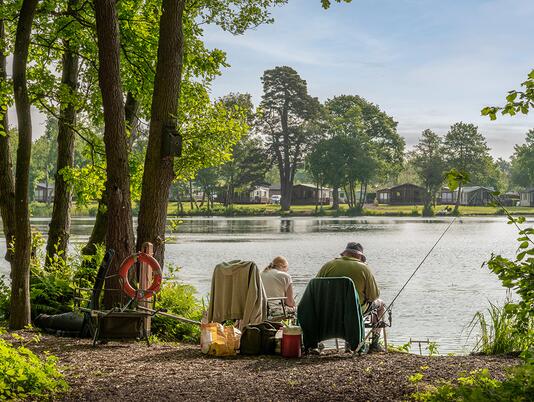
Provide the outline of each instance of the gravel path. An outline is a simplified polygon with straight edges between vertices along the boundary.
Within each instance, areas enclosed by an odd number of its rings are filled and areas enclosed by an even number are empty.
[[[357,356],[342,353],[320,356],[307,356],[300,359],[286,359],[275,356],[216,358],[204,356],[196,345],[153,345],[148,347],[143,343],[123,343],[113,342],[93,348],[90,341],[85,339],[60,338],[44,335],[41,342],[29,347],[38,352],[47,351],[58,356],[71,388],[68,394],[62,396],[59,400],[68,401],[124,401],[143,400],[166,401],[215,400],[337,400],[370,401],[404,400],[416,389],[408,380],[409,375],[423,371],[425,384],[435,384],[444,379],[453,379],[463,372],[487,367],[496,378],[502,377],[506,367],[517,364],[519,360],[505,357],[460,356],[427,357],[409,354],[394,353]],[[421,366],[429,366],[422,371]]]

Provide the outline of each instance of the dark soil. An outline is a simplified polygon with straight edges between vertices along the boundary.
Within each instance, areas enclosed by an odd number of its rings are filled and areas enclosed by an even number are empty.
[[[496,378],[503,378],[505,368],[519,363],[519,359],[502,357],[466,356],[446,356],[428,357],[409,354],[394,353],[357,356],[343,353],[318,356],[308,356],[298,359],[287,359],[275,356],[215,358],[204,356],[196,345],[153,345],[148,347],[143,343],[126,343],[112,342],[92,348],[90,340],[83,339],[62,338],[44,335],[40,343],[28,346],[36,352],[49,352],[57,356],[71,388],[70,392],[57,399],[64,401],[122,401],[143,400],[166,401],[215,400],[337,400],[370,401],[405,400],[417,389],[407,378],[420,371],[425,375],[421,384],[437,384],[443,380],[451,380],[466,372],[487,367]]]

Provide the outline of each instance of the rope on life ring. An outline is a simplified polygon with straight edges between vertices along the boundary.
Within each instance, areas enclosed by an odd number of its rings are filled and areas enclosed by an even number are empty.
[[[122,278],[122,288],[123,292],[133,299],[145,301],[151,298],[160,288],[162,280],[162,273],[161,268],[158,262],[154,257],[142,252],[139,252],[126,258],[122,263],[119,269],[118,275]],[[138,261],[144,263],[151,267],[153,271],[153,281],[151,285],[148,289],[136,289],[129,283],[128,275],[130,268]]]

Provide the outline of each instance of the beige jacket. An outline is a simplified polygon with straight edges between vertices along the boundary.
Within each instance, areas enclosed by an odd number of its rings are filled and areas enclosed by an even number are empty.
[[[216,266],[213,273],[210,300],[207,317],[209,322],[222,322],[226,320],[240,320],[239,327],[241,329],[247,325],[261,323],[267,316],[267,299],[260,275],[260,271],[255,263],[250,261],[246,261],[234,260],[235,261],[224,262]]]

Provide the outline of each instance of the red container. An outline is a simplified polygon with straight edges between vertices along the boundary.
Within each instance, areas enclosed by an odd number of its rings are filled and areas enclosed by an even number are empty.
[[[301,339],[302,331],[299,326],[291,326],[283,328],[283,333],[281,345],[281,356],[289,358],[296,358],[301,357],[302,352],[301,345]]]

